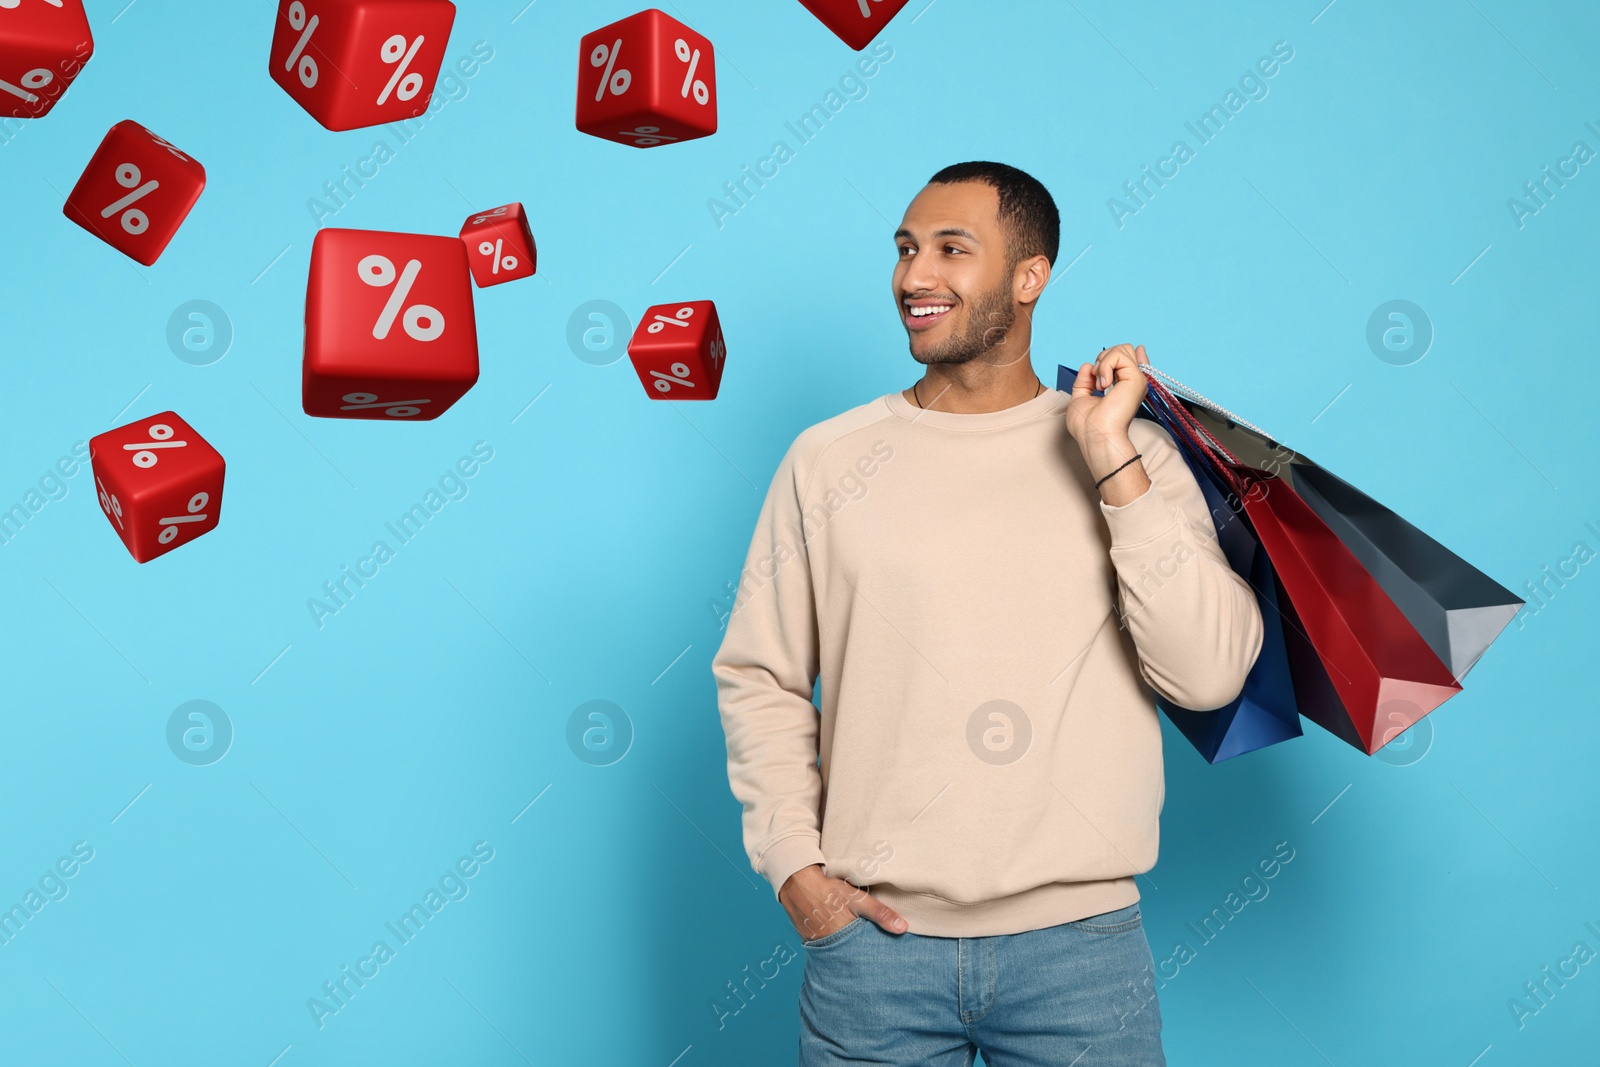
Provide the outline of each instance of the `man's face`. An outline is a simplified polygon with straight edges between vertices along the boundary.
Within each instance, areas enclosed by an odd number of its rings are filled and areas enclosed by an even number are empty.
[[[998,218],[998,191],[983,181],[927,185],[910,204],[895,237],[898,257],[891,284],[909,337],[911,354],[919,363],[966,363],[1005,341],[1017,311],[1012,292],[1012,266],[1008,261],[1005,236]]]

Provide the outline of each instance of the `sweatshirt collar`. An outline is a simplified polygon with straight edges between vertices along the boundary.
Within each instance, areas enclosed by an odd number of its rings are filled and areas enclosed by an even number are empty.
[[[992,412],[966,413],[922,409],[905,399],[898,390],[881,398],[891,413],[918,425],[938,429],[962,431],[985,431],[1014,425],[1063,411],[1071,399],[1070,395],[1059,390],[1047,388],[1037,396],[1019,404]]]

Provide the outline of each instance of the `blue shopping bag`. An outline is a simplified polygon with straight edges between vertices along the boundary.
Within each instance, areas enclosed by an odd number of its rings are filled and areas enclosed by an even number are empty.
[[[1229,704],[1215,710],[1197,711],[1181,707],[1156,693],[1156,704],[1209,763],[1214,764],[1303,734],[1291,676],[1283,627],[1291,624],[1280,610],[1278,581],[1271,563],[1228,488],[1193,451],[1185,436],[1172,428],[1161,400],[1151,391],[1137,414],[1167,428],[1205,497],[1221,549],[1233,570],[1247,581],[1255,592],[1263,623],[1262,647],[1239,696]],[[1077,374],[1076,369],[1059,366],[1057,388],[1070,393]]]

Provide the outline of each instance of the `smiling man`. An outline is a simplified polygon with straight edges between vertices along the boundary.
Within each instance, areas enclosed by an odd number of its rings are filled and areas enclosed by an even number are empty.
[[[1144,349],[1118,344],[1081,365],[1070,396],[1045,387],[1030,364],[1032,316],[1059,248],[1059,215],[1049,192],[1028,174],[1000,163],[970,162],[942,169],[912,201],[896,234],[892,290],[921,379],[802,431],[782,459],[762,506],[723,643],[713,660],[732,791],[743,806],[743,844],[802,938],[801,1064],[970,1065],[974,1050],[1007,1067],[1164,1065],[1152,955],[1142,926],[1136,877],[1155,865],[1164,788],[1160,726],[1152,690],[1191,710],[1217,709],[1235,700],[1260,649],[1263,627],[1254,594],[1222,556],[1201,491],[1165,429],[1134,416],[1145,394]]]

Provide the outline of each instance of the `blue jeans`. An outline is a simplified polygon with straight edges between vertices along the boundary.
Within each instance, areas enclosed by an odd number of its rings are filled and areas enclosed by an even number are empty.
[[[989,1067],[1165,1067],[1153,961],[1137,904],[1096,916],[1017,934],[961,938],[889,933],[860,915],[845,926],[803,945],[805,960],[800,999],[800,1067],[846,1064],[903,1065],[907,1067],[969,1067],[980,1049]]]

